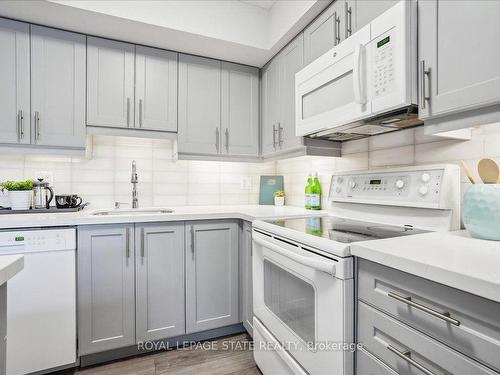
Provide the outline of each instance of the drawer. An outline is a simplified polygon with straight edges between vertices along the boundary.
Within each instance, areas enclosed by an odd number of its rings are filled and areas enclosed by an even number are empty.
[[[389,367],[382,362],[371,354],[362,349],[361,349],[356,352],[356,374],[359,375],[399,375]]]
[[[382,310],[413,327],[500,372],[500,304],[459,290],[375,263],[364,260],[360,260],[358,264],[358,298]],[[412,301],[406,300],[410,296]]]
[[[374,308],[362,302],[358,302],[358,343],[362,344],[364,349],[379,358],[399,374],[412,375],[442,375],[446,374],[463,375],[494,375],[494,371],[417,331]]]

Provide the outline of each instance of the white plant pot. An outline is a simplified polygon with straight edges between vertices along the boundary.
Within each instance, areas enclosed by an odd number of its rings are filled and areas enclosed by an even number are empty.
[[[9,191],[9,196],[11,209],[14,210],[26,210],[31,208],[32,202],[32,191],[27,190],[29,191]]]
[[[284,206],[285,201],[285,197],[274,197],[274,202],[275,206]]]

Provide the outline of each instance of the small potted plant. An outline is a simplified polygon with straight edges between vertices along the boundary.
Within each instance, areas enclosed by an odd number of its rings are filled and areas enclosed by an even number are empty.
[[[0,184],[0,188],[8,191],[8,194],[10,202],[10,206],[12,210],[27,210],[31,208],[32,202],[32,194],[33,182],[30,180],[15,182],[17,181],[6,181]]]
[[[274,193],[274,202],[275,206],[284,206],[285,200],[285,193],[283,190],[279,190]]]

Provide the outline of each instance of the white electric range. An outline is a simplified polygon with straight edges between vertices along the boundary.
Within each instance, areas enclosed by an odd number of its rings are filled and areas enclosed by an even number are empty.
[[[324,374],[353,375],[355,345],[354,328],[354,260],[350,253],[350,243],[437,231],[457,230],[460,225],[460,169],[454,165],[433,165],[335,174],[332,178],[329,194],[329,215],[325,216],[253,222],[253,285],[255,361],[264,374]]]

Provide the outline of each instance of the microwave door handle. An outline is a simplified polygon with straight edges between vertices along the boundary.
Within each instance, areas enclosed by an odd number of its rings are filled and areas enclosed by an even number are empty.
[[[269,242],[264,240],[257,236],[253,236],[253,241],[257,244],[264,247],[269,249],[281,255],[291,259],[296,262],[311,268],[327,273],[333,277],[336,271],[336,267],[333,261],[311,258],[300,255]]]
[[[364,60],[366,55],[365,48],[362,44],[358,44],[354,51],[353,79],[354,99],[356,103],[361,104],[366,104],[366,94],[364,89],[365,85],[363,81],[364,77],[362,66]]]

